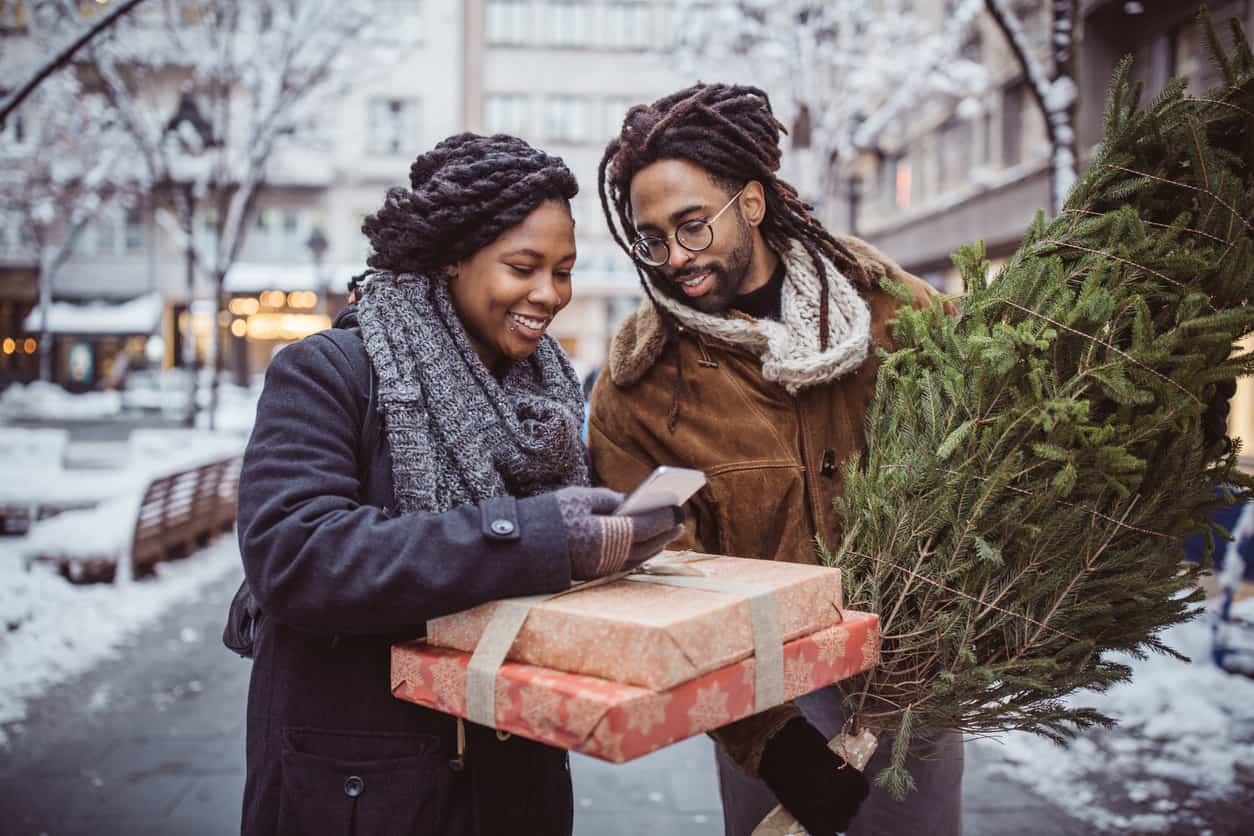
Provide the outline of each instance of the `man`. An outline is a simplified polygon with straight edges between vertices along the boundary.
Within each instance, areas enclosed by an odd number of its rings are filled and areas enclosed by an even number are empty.
[[[648,298],[619,330],[592,396],[589,442],[594,469],[607,486],[629,491],[657,465],[687,466],[705,471],[709,483],[690,503],[685,532],[673,547],[746,557],[816,563],[815,539],[839,544],[842,523],[832,504],[842,489],[841,466],[864,447],[864,417],[875,387],[878,347],[893,350],[889,324],[901,302],[879,286],[885,276],[906,286],[918,307],[931,304],[931,290],[861,240],[830,236],[790,185],[778,179],[780,129],[766,95],[756,88],[700,84],[628,112],[620,136],[608,146],[599,171],[602,202],[616,239],[636,260]],[[868,791],[867,779],[828,749],[825,741],[840,732],[844,719],[835,689],[827,689],[714,732],[727,835],[747,836],[779,800],[815,836],[847,830],[855,813],[851,834],[961,833],[962,740],[956,732],[939,731],[913,746],[908,764],[918,788],[902,803],[878,788]],[[866,772],[871,777],[887,763],[893,740],[885,735]]]

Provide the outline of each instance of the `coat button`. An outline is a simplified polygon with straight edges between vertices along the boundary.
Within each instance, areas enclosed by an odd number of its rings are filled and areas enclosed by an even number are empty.
[[[355,798],[361,795],[364,790],[364,781],[361,777],[354,775],[346,779],[344,786],[344,791],[347,796]]]
[[[507,536],[514,533],[515,529],[514,523],[507,519],[501,518],[492,521],[490,525],[491,532],[499,536]]]
[[[828,448],[824,450],[820,470],[821,475],[828,478],[833,478],[836,473],[836,455],[834,449]]]

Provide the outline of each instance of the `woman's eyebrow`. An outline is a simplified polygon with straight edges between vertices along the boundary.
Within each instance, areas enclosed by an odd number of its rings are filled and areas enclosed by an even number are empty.
[[[533,249],[527,248],[521,248],[519,249],[503,253],[501,257],[505,258],[517,256],[525,256],[541,260],[544,258],[543,254]]]

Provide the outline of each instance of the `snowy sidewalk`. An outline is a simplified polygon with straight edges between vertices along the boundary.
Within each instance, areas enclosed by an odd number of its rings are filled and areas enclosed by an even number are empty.
[[[26,719],[2,725],[10,739],[0,746],[0,834],[17,836],[91,834],[236,834],[243,781],[244,709],[250,665],[222,648],[219,637],[228,602],[241,577],[231,537],[182,562],[162,566],[163,577],[125,589],[64,587],[45,621],[25,621],[0,637],[0,693],[9,687],[2,678],[23,670],[11,656],[21,632],[41,623],[50,660],[24,657],[44,678],[28,675],[22,698]],[[1069,751],[1021,735],[968,743],[964,795],[965,832],[973,836],[1068,836],[1093,833],[1233,834],[1250,832],[1251,815],[1244,800],[1254,792],[1249,753],[1254,743],[1254,682],[1201,667],[1153,659],[1138,664],[1136,683],[1085,699],[1123,717],[1121,728],[1088,736]],[[573,760],[577,836],[624,834],[720,834],[722,827],[710,741],[702,736],[620,767],[577,756]],[[1201,621],[1171,634],[1179,647],[1205,636]],[[101,617],[120,610],[102,602],[111,593],[126,604],[127,617]],[[56,628],[58,616],[75,626],[63,632]],[[60,679],[40,696],[41,684]],[[39,641],[20,652],[38,653]]]

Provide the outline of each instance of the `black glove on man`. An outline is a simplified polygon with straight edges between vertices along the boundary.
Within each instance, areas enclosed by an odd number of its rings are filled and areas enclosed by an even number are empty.
[[[1215,392],[1202,417],[1201,422],[1205,449],[1209,449],[1227,434],[1227,420],[1229,412],[1229,401],[1236,391],[1237,385],[1235,379],[1220,381],[1215,384]]]
[[[827,741],[817,729],[801,716],[791,720],[767,742],[760,762],[759,775],[787,811],[800,822],[811,836],[827,836],[847,830],[860,805],[869,793],[869,784],[864,775],[828,748]]]

